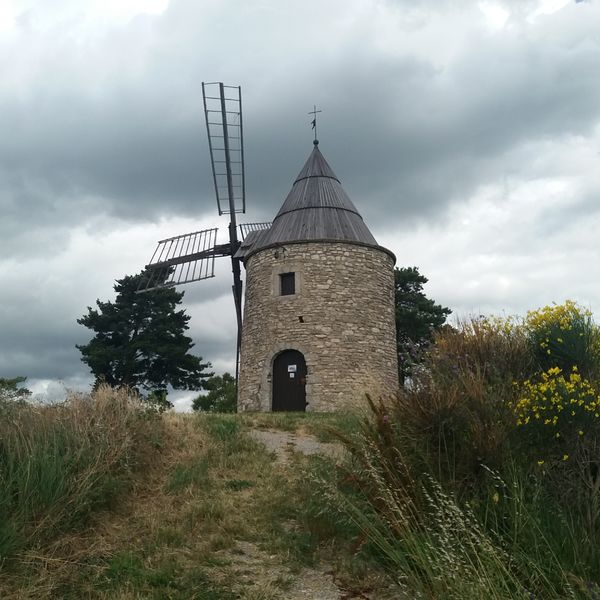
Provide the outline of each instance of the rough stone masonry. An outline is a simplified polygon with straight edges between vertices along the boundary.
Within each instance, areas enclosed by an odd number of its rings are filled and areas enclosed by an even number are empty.
[[[270,247],[252,254],[246,261],[246,293],[240,377],[239,410],[271,411],[272,364],[278,353],[288,348],[303,352],[307,364],[306,395],[307,411],[338,411],[365,401],[365,393],[375,396],[393,394],[398,385],[396,342],[395,336],[393,255],[383,247],[344,242],[322,242],[288,243],[284,249]],[[279,275],[288,272],[296,273],[296,292],[292,295],[279,295]]]

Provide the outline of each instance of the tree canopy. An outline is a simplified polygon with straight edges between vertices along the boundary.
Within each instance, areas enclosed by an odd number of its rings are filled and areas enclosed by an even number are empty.
[[[88,365],[96,378],[96,383],[104,382],[117,387],[125,386],[150,392],[150,397],[166,402],[166,389],[168,384],[177,389],[199,390],[203,388],[204,381],[213,374],[205,371],[212,365],[203,362],[201,357],[189,353],[194,345],[190,337],[185,335],[190,317],[182,310],[177,310],[184,294],[172,288],[157,289],[142,293],[136,292],[147,275],[143,273],[116,280],[114,288],[117,295],[114,302],[96,301],[97,309],[88,307],[88,313],[76,321],[96,333],[87,344],[77,346],[82,355],[82,361]]]
[[[235,412],[237,405],[237,389],[235,379],[231,374],[226,372],[222,376],[218,375],[213,376],[208,379],[204,387],[209,392],[205,395],[201,395],[194,399],[192,407],[195,410],[215,412]]]
[[[399,373],[401,382],[410,376],[414,365],[420,361],[423,350],[428,346],[431,341],[434,331],[443,325],[451,312],[449,308],[436,304],[434,300],[427,298],[423,291],[423,285],[427,283],[428,279],[419,273],[418,267],[395,268],[395,315],[398,353]]]
[[[31,395],[31,391],[26,388],[20,386],[20,384],[24,383],[27,378],[22,376],[18,376],[13,378],[8,378],[0,377],[0,400],[15,400],[20,401],[24,400]]]

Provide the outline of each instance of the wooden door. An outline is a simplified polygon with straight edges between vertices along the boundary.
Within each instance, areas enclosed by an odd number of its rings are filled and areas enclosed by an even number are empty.
[[[272,411],[306,411],[306,364],[303,354],[295,350],[286,350],[276,357],[273,364],[273,386]]]

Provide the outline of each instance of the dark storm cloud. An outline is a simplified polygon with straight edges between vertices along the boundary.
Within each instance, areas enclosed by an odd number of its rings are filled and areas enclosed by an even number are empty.
[[[568,37],[553,44],[541,44],[539,39],[472,34],[464,54],[447,66],[416,56],[391,56],[369,44],[357,44],[355,36],[338,39],[336,52],[309,52],[306,61],[296,48],[275,48],[281,35],[242,22],[242,15],[228,14],[231,37],[227,55],[216,51],[223,27],[211,31],[207,24],[217,7],[175,0],[163,17],[138,17],[125,27],[107,33],[93,44],[79,45],[69,31],[58,43],[56,29],[36,38],[20,60],[26,67],[35,61],[38,75],[24,93],[14,96],[8,83],[1,93],[0,127],[6,133],[0,146],[5,193],[13,198],[7,214],[18,220],[27,214],[29,223],[54,221],[59,227],[78,221],[91,211],[106,212],[123,219],[154,219],[163,214],[193,215],[214,210],[201,103],[200,81],[222,71],[244,87],[249,204],[261,219],[274,214],[311,148],[308,109],[314,100],[325,108],[320,125],[323,150],[359,205],[364,197],[368,220],[375,226],[394,213],[429,216],[468,194],[482,182],[504,170],[503,156],[523,140],[585,132],[598,115],[599,80],[588,75],[600,56],[599,43],[578,44]],[[254,52],[264,55],[263,44],[273,53],[289,51],[287,70],[281,58],[275,59],[271,77],[263,71],[270,66],[245,61]],[[34,34],[24,31],[20,43],[27,44]],[[282,18],[269,14],[268,18],[280,27]],[[240,55],[239,66],[226,58]],[[249,17],[260,18],[260,11],[248,11]],[[426,18],[428,14],[421,3],[419,10]]]
[[[22,106],[3,112],[1,127],[6,134],[0,146],[0,160],[8,172],[7,183],[20,200],[19,205],[26,208],[28,203],[36,203],[42,214],[52,212],[59,214],[61,201],[68,205],[78,199],[93,205],[96,211],[104,211],[125,218],[153,217],[172,208],[181,213],[197,211],[203,180],[207,178],[209,168],[198,114],[193,118],[184,114],[169,114],[173,99],[164,96],[163,102],[145,100],[147,96],[151,98],[162,91],[145,88],[123,94],[115,85],[120,100],[99,108],[91,98],[74,95],[66,98],[59,94],[49,99],[41,108]],[[30,186],[30,181],[42,183],[46,189],[45,203],[41,204]],[[36,128],[27,127],[30,116],[35,114]],[[183,113],[186,107],[180,104],[176,107]]]
[[[519,44],[514,49],[473,41],[474,53],[455,67],[436,71],[426,67],[401,70],[395,65],[370,73],[365,69],[355,78],[357,89],[376,90],[372,95],[363,95],[339,114],[339,123],[353,123],[349,129],[336,136],[336,155],[343,157],[350,176],[345,178],[346,185],[358,190],[359,196],[370,197],[375,180],[377,189],[375,224],[391,215],[430,214],[467,197],[482,183],[523,172],[530,165],[511,161],[510,153],[525,141],[542,140],[546,138],[588,134],[599,114],[600,79],[588,77],[600,58],[600,45],[555,51]],[[357,122],[356,116],[361,114],[360,105],[377,106],[379,114],[367,113],[367,118]],[[394,93],[397,82],[402,81],[402,94]],[[349,150],[340,145],[340,138],[344,138]]]
[[[32,279],[28,285],[3,290],[0,308],[1,341],[0,346],[0,372],[24,375],[34,379],[54,378],[63,379],[80,370],[77,364],[79,357],[74,345],[84,342],[88,336],[77,327],[70,307],[56,303],[56,298],[47,293],[42,286],[38,287],[39,280]]]
[[[349,45],[339,52],[334,62],[319,64],[319,73],[314,75],[310,93],[302,90],[307,105],[310,96],[325,97],[321,105],[326,109],[321,119],[321,149],[371,225],[378,226],[392,218],[432,217],[468,197],[481,184],[508,176],[520,176],[535,159],[535,146],[524,162],[517,162],[511,156],[523,143],[577,135],[588,136],[599,114],[600,79],[588,76],[600,58],[600,45],[592,39],[573,35],[552,46],[537,39],[500,39],[489,36],[472,37],[468,50],[456,63],[441,67],[413,58],[389,59]],[[305,155],[296,149],[299,132],[279,110],[271,127],[256,128],[254,143],[264,151],[249,154],[259,161],[265,154],[273,158],[256,164],[256,180],[249,178],[260,199],[268,198],[272,215],[284,195],[273,198],[275,188],[287,190]],[[288,116],[299,103],[284,99],[290,106]],[[261,133],[278,131],[275,141]],[[260,190],[261,182],[268,182],[269,189]]]
[[[88,312],[75,286],[66,282],[61,293],[54,294],[44,285],[37,289],[13,288],[12,293],[2,293],[2,304],[0,308],[0,325],[2,334],[0,342],[0,373],[26,374],[30,379],[68,379],[76,375],[82,377],[90,374],[87,366],[80,362],[80,354],[75,344],[86,344],[94,335],[92,331],[76,323],[76,319]],[[235,333],[230,324],[233,306],[225,264],[221,264],[218,269],[219,277],[191,286],[181,287],[185,292],[182,306],[192,318],[188,335],[200,341],[193,352],[204,356],[205,360],[213,360],[221,356],[233,356]],[[115,297],[111,289],[106,289],[100,295],[101,300],[111,300]],[[53,304],[57,297],[62,302]],[[69,299],[69,292],[75,296]]]
[[[511,12],[504,32],[487,29],[477,2],[459,2],[317,3],[233,2],[172,0],[166,13],[156,16],[142,15],[115,27],[98,26],[86,34],[79,16],[60,20],[45,29],[36,25],[35,13],[21,18],[18,31],[0,42],[0,179],[0,287],[0,374],[25,374],[39,379],[85,377],[86,369],[73,345],[89,340],[89,333],[74,322],[96,298],[112,299],[112,280],[139,269],[152,251],[151,243],[138,257],[132,249],[144,229],[180,216],[193,224],[216,214],[202,109],[201,80],[220,80],[243,87],[248,203],[247,221],[272,220],[313,146],[308,112],[316,102],[323,111],[319,118],[320,148],[372,229],[399,236],[421,223],[437,228],[482,189],[562,174],[560,145],[591,137],[600,115],[600,79],[592,75],[600,61],[600,39],[595,26],[599,12],[593,4],[570,6],[558,13],[537,18],[535,28],[524,20],[538,6],[535,1],[502,3]],[[217,278],[184,288],[197,352],[206,359],[232,362],[234,337],[228,261],[221,261]],[[558,204],[530,225],[530,238],[496,249],[505,254],[543,250],[545,236],[557,233],[568,209],[572,225],[593,209],[600,183],[590,178],[578,196]],[[184,232],[177,230],[157,233],[157,238]],[[556,162],[543,158],[553,151]]]

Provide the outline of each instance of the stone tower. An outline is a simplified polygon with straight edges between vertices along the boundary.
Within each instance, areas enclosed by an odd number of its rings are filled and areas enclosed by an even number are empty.
[[[315,139],[313,150],[269,229],[248,234],[237,254],[242,257],[246,271],[246,286],[241,355],[238,407],[240,411],[302,410],[313,411],[338,411],[363,402],[367,392],[376,397],[393,393],[398,385],[394,306],[394,255],[378,244],[322,154]]]

